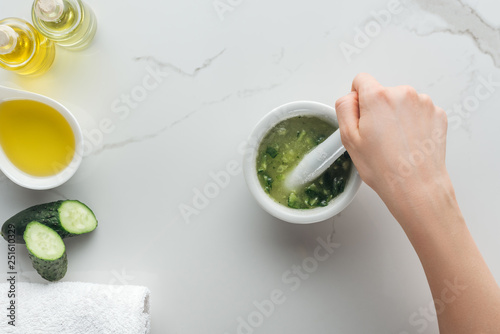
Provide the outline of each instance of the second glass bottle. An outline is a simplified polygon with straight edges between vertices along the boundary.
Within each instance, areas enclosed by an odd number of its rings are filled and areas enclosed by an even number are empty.
[[[80,50],[89,46],[95,35],[97,28],[97,23],[95,15],[90,7],[80,0],[35,0],[33,4],[32,13],[32,18],[35,28],[43,35],[52,40],[61,46],[73,50]]]

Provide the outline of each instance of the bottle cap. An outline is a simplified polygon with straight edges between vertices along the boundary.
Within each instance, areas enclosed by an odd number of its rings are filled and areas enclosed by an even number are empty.
[[[6,25],[0,25],[0,54],[7,54],[13,51],[17,44],[17,34],[10,26]]]
[[[63,13],[64,9],[64,5],[63,0],[36,0],[35,5],[35,11],[36,15],[40,20],[45,21],[51,22],[56,21],[60,18]]]

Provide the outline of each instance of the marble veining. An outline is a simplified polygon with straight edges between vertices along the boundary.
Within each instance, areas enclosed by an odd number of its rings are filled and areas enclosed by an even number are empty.
[[[500,69],[500,29],[485,21],[478,12],[469,5],[464,3],[460,0],[414,0],[413,3],[426,12],[436,15],[446,22],[447,27],[433,27],[425,26],[424,31],[414,28],[409,30],[421,36],[426,36],[438,33],[445,33],[455,35],[460,35],[470,37],[481,52],[491,57],[496,67]]]
[[[160,61],[154,57],[150,56],[143,56],[134,58],[135,61],[146,61],[155,65],[163,69],[166,69],[174,73],[184,76],[194,78],[202,71],[210,67],[212,63],[224,54],[225,50],[224,49],[214,56],[207,59],[203,62],[203,64],[195,68],[191,73],[187,72],[176,66],[170,63]]]
[[[279,82],[270,84],[266,86],[261,87],[245,88],[226,95],[218,99],[209,101],[202,102],[200,107],[190,111],[181,117],[156,131],[152,133],[125,139],[121,141],[112,143],[106,143],[99,148],[94,150],[89,156],[98,155],[110,149],[120,149],[132,144],[139,143],[156,138],[175,126],[176,126],[187,120],[197,113],[204,110],[204,107],[221,104],[233,98],[249,98],[264,92],[268,92],[285,84],[293,74],[301,68],[302,64],[299,64],[293,68],[287,70],[287,76]],[[172,64],[161,62],[150,56],[136,58],[136,60],[146,60],[162,68],[167,69],[183,76],[193,78],[197,76],[201,71],[208,68],[217,58],[223,54],[225,49],[215,56],[206,60],[202,65],[198,67],[190,73],[184,71]],[[278,65],[284,57],[284,49],[282,48],[280,53],[276,57],[273,63]]]

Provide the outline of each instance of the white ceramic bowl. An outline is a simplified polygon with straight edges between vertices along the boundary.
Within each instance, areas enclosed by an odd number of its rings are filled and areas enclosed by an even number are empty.
[[[243,168],[246,181],[250,191],[262,208],[275,217],[291,223],[304,224],[313,223],[323,221],[332,217],[339,213],[348,206],[355,196],[362,182],[357,170],[353,167],[344,191],[330,202],[326,207],[320,207],[312,209],[294,209],[283,205],[273,200],[263,189],[258,179],[257,168],[257,162],[258,151],[261,141],[272,128],[283,120],[298,116],[315,116],[333,125],[338,128],[338,124],[335,109],[329,106],[320,103],[307,101],[299,101],[286,104],[275,109],[266,115],[255,127],[247,143],[247,148],[244,157]]]
[[[83,140],[82,131],[76,119],[69,110],[59,103],[47,97],[41,95],[0,86],[0,103],[12,100],[31,100],[43,103],[53,108],[61,114],[68,122],[75,136],[75,153],[72,160],[66,168],[57,174],[45,177],[38,177],[27,174],[19,169],[9,160],[0,145],[0,169],[7,177],[15,183],[21,186],[29,189],[40,190],[51,189],[61,185],[70,179],[78,169],[82,161],[83,149]]]

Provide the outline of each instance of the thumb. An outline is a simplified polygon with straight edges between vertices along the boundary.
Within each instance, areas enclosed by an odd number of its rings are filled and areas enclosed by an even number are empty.
[[[359,110],[358,93],[354,91],[341,98],[336,101],[336,110],[342,141],[345,146],[350,146],[351,141],[356,139],[359,135],[359,120],[360,114]]]

